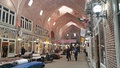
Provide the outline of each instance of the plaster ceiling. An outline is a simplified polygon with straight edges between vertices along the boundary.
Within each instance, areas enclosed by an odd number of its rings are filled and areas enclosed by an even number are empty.
[[[62,38],[63,38],[62,35],[64,35],[65,36],[67,32],[71,32],[69,31],[74,30],[74,28],[72,29],[69,27],[76,27],[75,29],[85,28],[85,24],[79,21],[78,18],[84,18],[86,19],[87,17],[84,11],[85,7],[85,0],[33,0],[33,4],[30,6],[28,6],[29,0],[0,0],[0,3],[5,6],[16,12],[17,16],[17,21],[20,21],[20,19],[19,19],[21,15],[22,15],[32,20],[33,20],[34,26],[36,25],[34,24],[39,24],[44,28],[50,31],[54,31],[54,33],[61,37]],[[62,14],[59,12],[59,9],[63,6],[64,6],[68,7],[74,11],[72,13],[68,13]],[[43,14],[41,15],[40,16],[40,11],[43,10]],[[74,22],[72,23],[71,25],[70,21]],[[51,18],[49,22],[48,19],[50,18]],[[55,21],[55,25],[53,25],[54,23]],[[73,25],[73,23],[75,23],[75,25]]]

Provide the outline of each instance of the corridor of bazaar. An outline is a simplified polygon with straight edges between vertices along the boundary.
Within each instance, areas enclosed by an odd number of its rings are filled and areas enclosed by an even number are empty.
[[[120,8],[119,4],[120,0],[0,0],[0,68],[120,68],[120,22]]]

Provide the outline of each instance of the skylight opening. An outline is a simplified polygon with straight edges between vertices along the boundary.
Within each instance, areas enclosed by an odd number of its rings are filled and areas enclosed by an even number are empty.
[[[52,19],[50,18],[47,20],[50,21]]]
[[[33,0],[29,0],[28,6],[29,5],[30,7],[33,3]]]
[[[74,33],[74,37],[76,37],[76,33]]]
[[[55,25],[57,23],[55,22],[52,24]]]
[[[74,11],[70,8],[66,6],[62,6],[59,10],[60,14],[71,13]]]
[[[69,34],[66,35],[69,36]]]
[[[41,17],[43,13],[43,10],[41,10],[40,13]]]

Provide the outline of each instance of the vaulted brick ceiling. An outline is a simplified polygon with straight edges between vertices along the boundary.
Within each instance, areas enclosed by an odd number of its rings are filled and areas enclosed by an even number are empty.
[[[63,38],[62,35],[65,36],[67,32],[70,32],[72,30],[78,29],[77,30],[81,28],[85,28],[85,24],[80,22],[78,19],[79,18],[87,18],[84,12],[85,6],[85,0],[33,0],[33,2],[32,6],[28,6],[28,4],[29,0],[0,0],[1,4],[2,4],[8,7],[12,10],[17,12],[17,19],[18,17],[17,21],[20,21],[20,16],[22,15],[32,20],[34,20],[32,21],[36,24],[39,24],[45,28],[46,29],[50,31],[54,31],[56,33],[54,34],[60,36],[60,38]],[[68,13],[61,15],[58,10],[58,9],[62,7],[62,6],[66,6],[72,9],[73,11],[73,13],[72,14]],[[68,24],[70,21],[74,22],[76,25],[72,24],[72,25],[68,25]],[[41,10],[43,10],[43,15],[41,16],[39,15]],[[75,26],[73,27],[77,27],[75,28],[71,28],[73,29],[69,28],[73,25]],[[48,23],[48,18],[51,17],[51,19]],[[54,22],[56,22],[55,26],[54,24],[53,26]]]

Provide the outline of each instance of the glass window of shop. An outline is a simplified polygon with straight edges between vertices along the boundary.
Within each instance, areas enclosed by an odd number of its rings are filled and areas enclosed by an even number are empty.
[[[24,17],[21,17],[21,27],[24,29],[31,31],[32,29],[32,21]]]
[[[42,35],[41,30],[42,32],[42,27],[40,25],[36,25],[36,34],[38,35]]]
[[[25,48],[26,52],[31,52],[32,50],[32,42],[26,42],[22,43],[22,46]]]
[[[0,40],[0,55],[1,53],[1,38]]]
[[[2,6],[0,4],[0,20],[1,22],[2,12]]]
[[[104,35],[104,29],[102,21],[100,24],[100,51],[101,63],[104,63],[102,64],[106,65],[106,55],[105,44],[104,40],[105,42]]]
[[[120,0],[117,0],[117,7],[118,11],[117,9],[118,13],[120,10]]]
[[[45,31],[45,36],[48,37],[49,32],[46,28]]]
[[[8,48],[9,52],[10,53],[14,53],[15,44],[15,40],[9,40],[9,50]]]
[[[29,24],[28,26],[29,28],[27,29],[31,31],[32,29],[32,22],[30,21],[27,23]]]
[[[15,12],[14,12],[7,8],[1,5],[0,6],[0,20],[3,24],[7,24],[15,26]]]
[[[120,12],[118,15],[118,23],[119,29],[118,27],[119,31],[119,34],[120,34]],[[119,63],[120,61],[120,53],[119,55]],[[120,46],[118,47],[119,49],[119,53],[120,51]],[[119,39],[120,39],[120,35],[119,35]]]
[[[117,17],[118,17],[118,26],[119,27],[118,30],[119,30],[119,32],[118,32],[120,34],[120,0],[117,0],[116,4],[117,3]],[[118,60],[119,60],[119,62],[120,62],[120,54],[119,54],[119,59]],[[120,51],[120,46],[118,46],[118,49]],[[119,35],[119,39],[120,39],[120,35]],[[120,64],[120,63],[119,64]]]

